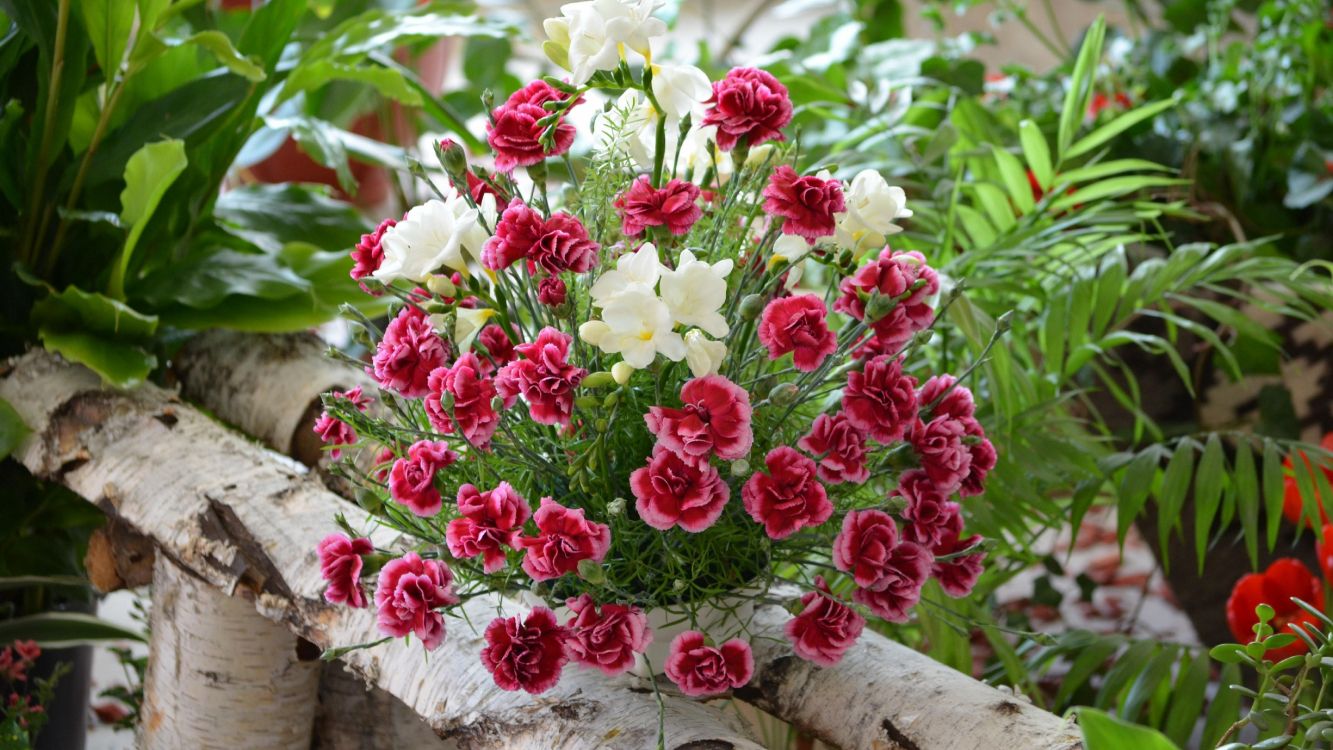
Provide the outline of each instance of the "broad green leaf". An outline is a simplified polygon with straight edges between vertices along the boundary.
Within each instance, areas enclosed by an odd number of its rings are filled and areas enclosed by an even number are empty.
[[[1120,641],[1107,638],[1096,641],[1080,651],[1073,661],[1065,675],[1061,678],[1055,700],[1056,706],[1065,706],[1080,687],[1087,683],[1088,679],[1104,665],[1106,661],[1120,646]]]
[[[987,183],[969,183],[964,187],[975,194],[988,219],[1002,232],[1007,231],[1015,225],[1016,221],[1005,194],[997,186]]]
[[[313,291],[312,285],[268,254],[242,252],[228,248],[211,248],[145,277],[135,288],[135,294],[158,307],[170,307],[173,303],[197,309],[212,308],[233,295],[275,300],[295,295],[309,296]]]
[[[158,317],[142,313],[122,302],[94,292],[86,292],[74,286],[70,286],[61,292],[52,294],[38,301],[33,307],[31,314],[32,321],[41,327],[63,331],[85,331],[133,341],[145,342],[155,334],[158,324]]]
[[[1211,433],[1206,443],[1195,480],[1195,542],[1199,573],[1202,574],[1207,545],[1211,535],[1213,523],[1220,504],[1226,469],[1226,462],[1220,437],[1215,433]]]
[[[109,81],[120,67],[134,25],[136,6],[135,0],[81,0],[76,6],[82,15],[84,26],[92,44],[95,58]]]
[[[0,399],[0,459],[8,458],[28,434],[30,430],[19,414],[7,401]]]
[[[1167,561],[1167,545],[1170,534],[1180,526],[1180,512],[1183,507],[1194,471],[1194,448],[1188,441],[1180,441],[1164,472],[1158,499],[1159,516],[1158,520],[1159,544],[1163,560]]]
[[[1137,124],[1151,118],[1175,105],[1175,100],[1165,100],[1150,104],[1137,106],[1103,125],[1071,145],[1064,155],[1066,159],[1076,158],[1102,145]]]
[[[220,31],[214,30],[206,30],[194,34],[184,39],[176,40],[166,40],[166,46],[191,45],[199,47],[211,53],[218,62],[234,73],[252,82],[263,81],[267,76],[262,66],[240,53],[232,44],[230,38]]]
[[[1077,713],[1085,750],[1179,750],[1178,746],[1156,730],[1129,722],[1102,711],[1088,707],[1079,708]]]
[[[1122,704],[1120,712],[1123,716],[1137,720],[1141,709],[1163,681],[1169,681],[1172,667],[1176,664],[1178,655],[1176,649],[1169,647],[1163,647],[1152,658],[1146,667],[1135,679],[1131,685]]]
[[[1149,449],[1138,454],[1124,470],[1119,489],[1117,520],[1117,533],[1118,543],[1123,546],[1125,537],[1130,527],[1144,507],[1157,470],[1159,458],[1156,451]]]
[[[1147,171],[1171,171],[1172,168],[1147,160],[1129,158],[1105,161],[1065,171],[1059,175],[1061,184],[1076,185],[1082,183],[1128,172]]]
[[[309,186],[286,184],[282,185],[251,185],[227,191],[218,198],[212,213],[222,229],[272,254],[279,254],[292,242],[305,242],[327,251],[347,252],[370,227],[355,209],[345,202],[333,199],[326,192]]]
[[[1189,664],[1181,668],[1173,690],[1169,712],[1162,728],[1167,737],[1183,747],[1191,735],[1202,711],[1211,671],[1208,657],[1202,654],[1195,654],[1190,660]]]
[[[1097,68],[1100,63],[1106,27],[1104,17],[1099,16],[1086,33],[1067,86],[1066,95],[1063,101],[1057,136],[1057,162],[1062,162],[1076,131],[1084,118],[1095,83]]]
[[[17,640],[34,640],[44,648],[59,648],[108,641],[146,641],[141,632],[126,628],[88,614],[69,612],[47,612],[0,622],[0,642],[8,643]]]
[[[1104,679],[1095,700],[1095,706],[1110,706],[1117,702],[1122,691],[1146,666],[1157,650],[1157,644],[1149,640],[1134,641],[1117,659]]]
[[[1242,674],[1238,664],[1227,664],[1222,668],[1218,682],[1219,687],[1208,709],[1199,747],[1211,748],[1216,746],[1218,740],[1231,724],[1235,722],[1239,716],[1241,695],[1230,686],[1242,683]]]
[[[1262,471],[1262,483],[1265,507],[1265,518],[1267,538],[1267,548],[1270,552],[1274,550],[1278,534],[1283,526],[1283,507],[1285,503],[1285,489],[1283,459],[1274,442],[1265,439],[1264,443]]]
[[[38,333],[46,349],[59,354],[71,361],[83,364],[99,374],[108,383],[119,388],[129,388],[142,383],[156,365],[156,357],[137,345],[90,333],[53,331],[42,328]]]
[[[1259,485],[1254,458],[1249,440],[1241,440],[1237,443],[1234,465],[1235,492],[1245,544],[1251,567],[1255,569],[1258,565],[1258,543],[1259,537],[1258,520],[1260,500]]]
[[[130,229],[110,281],[108,290],[113,297],[123,299],[125,278],[139,238],[160,201],[187,163],[183,141],[171,139],[145,145],[132,156],[126,166],[124,178],[127,185],[121,193],[121,222]]]
[[[1046,140],[1039,127],[1032,120],[1023,120],[1019,125],[1020,139],[1026,161],[1043,190],[1049,190],[1054,180],[1054,174],[1051,163],[1049,148]]]
[[[1131,175],[1112,178],[1087,185],[1068,195],[1062,197],[1052,203],[1049,210],[1056,212],[1067,210],[1076,206],[1108,198],[1118,197],[1152,187],[1164,187],[1190,184],[1188,180],[1164,177],[1137,175]]]
[[[1022,165],[1014,155],[998,147],[992,147],[993,154],[1005,187],[1011,198],[1017,205],[1021,214],[1029,213],[1034,209],[1035,204],[1025,171]]]
[[[343,64],[330,60],[317,60],[297,66],[288,77],[282,90],[282,97],[286,99],[303,92],[311,92],[333,81],[350,81],[367,84],[385,97],[412,106],[419,106],[422,102],[422,94],[413,87],[399,70],[377,65],[357,65]]]

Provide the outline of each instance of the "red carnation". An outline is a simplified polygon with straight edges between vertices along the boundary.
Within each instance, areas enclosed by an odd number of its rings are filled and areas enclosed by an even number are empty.
[[[405,397],[418,398],[429,392],[428,377],[433,370],[446,364],[448,352],[446,343],[433,329],[424,311],[409,304],[388,325],[378,345],[369,370],[381,387],[395,391]]]
[[[566,624],[569,635],[566,645],[569,656],[575,662],[584,666],[598,669],[608,676],[615,676],[628,670],[634,663],[635,655],[643,652],[652,641],[653,633],[649,628],[646,615],[637,607],[619,604],[605,604],[598,608],[587,593],[567,600],[566,605],[574,615]]]
[[[666,226],[672,235],[684,235],[701,216],[702,211],[697,202],[700,196],[700,188],[692,183],[672,178],[660,189],[652,187],[647,175],[636,179],[627,190],[618,197],[613,205],[621,211],[623,234],[632,237],[641,235],[647,226]]]
[[[833,563],[838,569],[851,575],[858,586],[873,587],[887,576],[893,550],[898,546],[898,532],[893,519],[881,510],[851,510],[844,518],[840,533],[835,538],[832,550]]]
[[[780,166],[772,173],[769,183],[762,192],[765,202],[762,209],[772,216],[785,218],[782,227],[783,233],[801,236],[812,242],[835,233],[835,214],[845,211],[846,207],[840,183],[835,179],[816,176],[801,176],[786,164]]]
[[[742,137],[750,148],[771,140],[785,140],[780,130],[792,120],[793,109],[787,88],[766,71],[753,68],[734,68],[721,80],[713,83],[713,94],[706,104],[712,105],[705,114],[704,126],[717,125],[716,143],[719,149],[729,152]]]
[[[579,562],[586,559],[601,562],[609,549],[611,539],[609,526],[587,520],[583,509],[568,509],[545,496],[533,517],[540,531],[536,537],[515,539],[515,547],[527,550],[522,565],[530,577],[537,581],[549,580],[576,570]]]
[[[510,363],[501,370],[496,379],[497,390],[506,400],[520,394],[527,401],[531,418],[542,424],[568,424],[572,413],[575,389],[587,374],[587,370],[568,364],[567,359],[571,337],[551,327],[545,327],[534,342],[515,346],[515,350],[525,358]]]
[[[464,484],[459,488],[456,499],[461,517],[450,521],[446,530],[446,541],[451,554],[457,558],[483,557],[483,568],[486,573],[493,573],[505,565],[505,548],[513,545],[515,538],[531,514],[526,501],[506,482],[501,481],[494,489],[483,492],[471,484]]]
[[[850,422],[844,413],[840,412],[834,415],[821,414],[813,423],[810,431],[798,441],[797,446],[814,455],[819,457],[818,475],[820,479],[831,484],[846,482],[862,485],[869,477],[869,471],[865,464],[866,450],[865,433]]]
[[[486,195],[493,195],[498,205],[504,202],[504,195],[490,182],[481,178],[472,171],[468,170],[465,175],[468,191],[475,203],[480,204]]]
[[[540,303],[549,307],[556,307],[564,303],[567,298],[567,287],[563,280],[556,276],[549,276],[539,280],[537,298]]]
[[[931,417],[947,416],[957,419],[973,418],[975,411],[974,397],[969,388],[957,384],[957,379],[951,375],[945,374],[931,377],[918,390],[918,402],[922,410],[928,409]]]
[[[916,418],[917,406],[916,379],[902,373],[900,361],[887,355],[881,355],[867,361],[862,371],[850,370],[842,402],[843,412],[852,425],[866,432],[868,437],[884,444],[900,440]]]
[[[429,652],[437,647],[445,640],[445,626],[442,614],[434,610],[459,603],[459,599],[452,589],[453,574],[443,562],[435,560],[423,560],[416,552],[409,552],[401,558],[388,562],[379,574],[375,597],[378,613],[377,620],[380,632],[388,636],[399,637],[415,634]]]
[[[794,352],[793,363],[798,370],[809,372],[816,370],[826,357],[837,349],[837,337],[829,328],[826,322],[826,310],[823,300],[815,294],[803,294],[774,299],[764,309],[758,327],[758,338],[768,349],[770,359],[776,359],[789,352]]]
[[[952,494],[969,475],[971,455],[963,441],[968,425],[962,421],[946,416],[933,418],[928,424],[918,419],[908,433],[907,438],[912,445],[922,467],[942,492]]]
[[[947,560],[936,559],[932,565],[932,574],[940,583],[942,588],[947,595],[957,598],[968,595],[983,571],[984,552],[979,551]],[[946,525],[941,542],[932,548],[932,554],[937,558],[956,554],[975,546],[983,539],[980,535],[962,536],[963,521],[961,514],[956,512],[946,518]]]
[[[431,516],[439,512],[443,501],[434,483],[435,473],[458,460],[458,455],[443,442],[420,441],[410,446],[407,458],[401,458],[394,462],[389,475],[388,486],[392,499],[408,507],[417,516]]]
[[[363,564],[362,556],[373,553],[373,545],[367,537],[353,539],[341,533],[334,533],[325,537],[317,546],[317,552],[320,559],[322,577],[328,584],[324,595],[326,600],[332,603],[343,603],[355,608],[365,607],[367,602],[360,581]]]
[[[341,454],[341,447],[353,445],[357,442],[358,436],[350,425],[324,411],[317,420],[313,429],[325,444],[335,446],[331,452],[332,458],[337,459]],[[345,399],[360,411],[365,411],[370,402],[369,398],[364,396],[362,388],[358,386],[344,392],[333,390],[329,396],[334,399]]]
[[[485,348],[485,354],[481,358],[484,369],[489,374],[517,358],[511,338],[500,325],[492,323],[485,326],[479,334],[476,340]]]
[[[446,434],[455,433],[455,422],[469,444],[480,449],[488,448],[492,436],[498,427],[500,418],[492,406],[492,400],[497,393],[494,382],[485,376],[483,365],[474,353],[468,352],[458,358],[451,367],[439,368],[432,372],[428,380],[429,393],[424,402],[431,424],[440,432]],[[442,398],[451,397],[453,401],[452,411],[445,409]]]
[[[682,406],[678,409],[659,406],[650,407],[645,419],[649,430],[656,436],[659,443],[687,460],[701,462],[714,455],[723,460],[736,460],[747,456],[753,442],[750,399],[747,392],[723,376],[713,374],[690,380],[682,388],[680,395]]]
[[[926,263],[924,256],[917,252],[895,252],[886,247],[875,261],[860,268],[857,272],[840,283],[839,288],[842,293],[833,308],[858,319],[865,319],[866,299],[873,293],[896,300],[896,304],[877,320],[871,322],[877,338],[881,339],[877,350],[893,354],[915,333],[926,328],[933,322],[934,312],[927,300],[939,291],[938,273]]]
[[[1245,575],[1236,583],[1226,604],[1226,614],[1228,625],[1235,640],[1247,644],[1256,638],[1252,628],[1259,622],[1255,609],[1260,604],[1268,604],[1276,614],[1270,624],[1275,633],[1296,633],[1296,624],[1308,629],[1322,627],[1319,620],[1291,600],[1298,598],[1322,612],[1324,605],[1323,585],[1300,560],[1292,558],[1282,558],[1272,562],[1264,572]],[[1275,662],[1307,651],[1305,641],[1299,639],[1281,648],[1267,651],[1264,658]]]
[[[575,136],[575,128],[562,120],[555,127],[552,149],[547,150],[540,140],[546,126],[537,123],[550,114],[542,106],[549,101],[565,101],[568,97],[542,80],[536,80],[516,92],[501,106],[492,111],[492,121],[488,126],[487,141],[496,154],[495,167],[498,172],[510,172],[517,166],[531,166],[550,156],[562,154],[570,148]]]
[[[749,644],[739,639],[733,639],[724,643],[719,647],[707,646],[702,632],[688,631],[677,636],[671,643],[665,670],[666,676],[678,686],[684,695],[698,697],[721,694],[732,688],[741,687],[748,683],[753,673],[753,657]]]
[[[853,594],[853,600],[869,608],[874,614],[889,622],[907,622],[910,611],[920,599],[921,589],[932,571],[932,553],[924,547],[911,542],[901,542],[892,551],[885,567],[885,574],[874,588],[859,588]]]
[[[864,618],[856,611],[834,598],[822,576],[817,576],[815,580],[816,590],[803,594],[801,601],[804,609],[784,626],[784,631],[797,656],[825,667],[835,666],[859,637],[864,627]]]
[[[383,235],[388,229],[397,223],[393,218],[387,218],[382,221],[373,232],[361,235],[360,240],[351,252],[351,256],[355,264],[350,272],[351,279],[359,280],[374,273],[381,265],[384,255],[381,243]],[[365,286],[361,284],[363,291],[370,292]]]
[[[635,470],[630,476],[630,485],[636,500],[636,508],[641,519],[655,529],[666,530],[677,525],[689,532],[700,532],[710,527],[720,516],[729,498],[730,490],[716,469],[707,463],[688,461],[659,443],[645,467]]]
[[[540,267],[550,274],[557,274],[564,271],[585,272],[596,264],[599,245],[590,239],[586,229],[576,217],[565,212],[557,212],[544,219],[539,213],[515,197],[504,211],[496,226],[495,234],[485,244],[482,255],[483,264],[491,270],[501,270],[522,259],[526,259],[531,267]]]
[[[959,505],[949,500],[922,469],[914,469],[903,473],[896,488],[890,495],[905,499],[907,506],[902,513],[902,518],[908,522],[903,531],[903,538],[932,549],[941,543],[949,532],[953,517],[960,515]]]
[[[984,484],[989,472],[994,468],[997,462],[997,454],[993,444],[986,438],[984,430],[977,420],[971,418],[963,420],[965,434],[964,443],[969,455],[969,465],[968,472],[958,490],[961,497],[971,497],[981,494],[984,490]]]
[[[765,463],[769,473],[756,472],[741,489],[745,509],[756,522],[764,524],[766,533],[773,539],[782,539],[802,528],[818,526],[828,520],[833,510],[824,488],[816,479],[817,470],[814,461],[788,446],[777,446],[766,455]]]
[[[496,618],[488,626],[484,635],[486,644],[481,653],[482,663],[491,674],[497,686],[508,691],[523,690],[531,694],[539,694],[555,686],[568,659],[565,648],[568,630],[558,624],[555,613],[544,607],[535,607],[521,623],[518,617]]]

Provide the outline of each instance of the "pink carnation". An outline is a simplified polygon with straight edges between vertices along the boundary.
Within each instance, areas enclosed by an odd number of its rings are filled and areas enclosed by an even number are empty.
[[[549,307],[556,307],[563,304],[567,298],[567,287],[563,280],[557,276],[549,276],[539,280],[537,298],[540,303]]]
[[[866,606],[875,614],[889,622],[907,622],[910,612],[920,599],[921,590],[931,571],[932,555],[926,548],[911,542],[901,542],[891,553],[885,569],[885,574],[874,588],[858,588],[853,594],[853,600]]]
[[[798,175],[790,166],[783,164],[775,170],[762,194],[765,199],[763,210],[772,216],[783,217],[782,232],[803,237],[812,242],[835,233],[835,214],[846,210],[845,202],[840,183],[835,179]]]
[[[491,270],[501,270],[520,260],[527,260],[530,267],[540,267],[550,274],[558,274],[565,271],[582,272],[590,270],[597,262],[599,245],[590,239],[586,229],[577,218],[567,212],[557,212],[544,219],[539,213],[515,197],[501,215],[494,234],[485,244],[482,255],[483,264]]]
[[[804,609],[784,626],[784,631],[797,656],[825,667],[831,667],[840,662],[844,654],[858,639],[864,627],[864,618],[857,612],[833,597],[822,576],[815,579],[816,590],[803,594],[801,601]]]
[[[317,420],[313,429],[325,444],[335,446],[331,452],[332,458],[337,459],[341,454],[341,447],[356,444],[358,437],[353,428],[345,422],[324,411]],[[330,398],[347,400],[360,411],[365,411],[371,399],[363,395],[362,388],[358,386],[346,392],[333,391],[329,394]]]
[[[907,523],[903,530],[903,539],[931,548],[939,544],[953,517],[960,513],[958,503],[950,502],[923,470],[914,469],[903,473],[895,490],[890,494],[904,499],[907,505],[901,515]]]
[[[803,528],[818,526],[828,520],[834,510],[825,489],[816,479],[817,468],[814,461],[788,446],[777,446],[766,455],[765,463],[769,473],[755,472],[742,488],[742,497],[745,508],[755,522],[763,524],[769,538],[782,539]]]
[[[971,455],[963,441],[968,426],[961,420],[954,419],[946,415],[934,418],[927,423],[917,419],[906,437],[912,445],[922,467],[942,493],[953,494],[969,475]]]
[[[938,275],[919,252],[895,252],[886,247],[875,261],[860,268],[854,275],[843,280],[838,287],[842,293],[833,308],[858,319],[865,319],[866,301],[873,292],[898,301],[877,320],[870,321],[878,339],[877,350],[886,353],[896,353],[915,333],[928,327],[933,322],[934,312],[927,300],[940,290]]]
[[[343,603],[355,608],[365,607],[367,602],[360,581],[363,564],[362,556],[373,553],[373,545],[368,538],[352,538],[340,533],[334,533],[325,537],[317,546],[317,552],[320,559],[322,577],[328,584],[325,591],[325,599],[332,603]]]
[[[695,697],[715,695],[723,693],[730,689],[741,687],[748,683],[753,674],[753,657],[749,644],[739,639],[733,639],[724,643],[719,647],[707,646],[702,632],[688,631],[677,636],[671,643],[665,670],[666,676],[674,682],[685,695]]]
[[[929,410],[930,417],[947,416],[959,420],[973,417],[975,410],[973,395],[968,388],[957,384],[957,379],[950,374],[932,376],[918,390],[918,400],[921,410]]]
[[[370,371],[381,387],[395,391],[407,398],[418,398],[429,393],[428,378],[432,371],[445,365],[448,354],[446,343],[433,329],[424,311],[409,304],[388,325],[373,357]]]
[[[857,428],[865,431],[868,437],[884,444],[900,440],[916,418],[917,406],[916,379],[902,373],[901,362],[884,354],[867,361],[862,371],[850,370],[842,402],[843,412],[850,423]]]
[[[517,166],[531,166],[550,156],[560,155],[569,149],[575,137],[575,128],[561,119],[555,128],[552,146],[549,150],[539,141],[546,127],[537,123],[549,115],[542,105],[549,101],[565,101],[567,96],[542,80],[536,80],[510,96],[506,102],[492,111],[492,122],[488,124],[487,142],[496,153],[495,169],[500,172],[510,172]]]
[[[713,94],[706,104],[712,105],[705,114],[704,126],[717,125],[716,143],[721,151],[730,151],[742,137],[750,148],[771,140],[785,140],[781,131],[792,119],[793,109],[787,88],[766,71],[753,68],[734,68],[721,80],[713,83]]]
[[[832,550],[832,559],[836,568],[851,575],[857,586],[870,588],[875,586],[888,575],[893,551],[899,544],[897,529],[892,517],[882,511],[869,509],[849,511],[843,519],[841,531],[835,538]]]
[[[605,604],[598,608],[587,593],[567,600],[566,605],[575,615],[565,625],[570,634],[565,644],[570,658],[580,665],[598,669],[608,676],[614,676],[625,672],[633,665],[636,654],[642,653],[652,641],[653,633],[649,628],[646,615],[637,607],[619,604]]]
[[[692,183],[672,178],[661,189],[652,187],[647,175],[636,179],[627,190],[616,199],[614,206],[620,210],[622,217],[622,233],[628,237],[640,236],[647,226],[664,226],[674,235],[685,235],[703,213],[697,202],[701,194],[700,188]]]
[[[829,328],[826,322],[826,309],[822,300],[815,294],[803,294],[774,299],[766,307],[761,316],[757,332],[759,340],[767,347],[770,359],[776,359],[789,352],[794,352],[793,363],[798,370],[809,372],[816,370],[828,355],[832,354],[837,348],[837,337]]]
[[[459,518],[450,521],[446,529],[446,541],[451,554],[461,559],[483,556],[483,570],[490,574],[504,567],[506,559],[505,548],[511,547],[531,513],[526,501],[506,482],[501,481],[494,489],[483,492],[470,483],[460,486],[456,498],[460,514]]]
[[[864,432],[853,425],[843,412],[832,415],[822,414],[816,418],[809,432],[797,442],[797,446],[818,457],[818,475],[820,479],[831,484],[846,482],[862,485],[869,477],[869,471],[865,464],[866,452],[866,440]]]
[[[748,393],[722,375],[713,374],[690,380],[682,388],[680,395],[682,406],[678,409],[659,406],[650,407],[645,419],[649,430],[656,436],[659,443],[684,458],[696,462],[707,461],[711,454],[723,460],[734,460],[746,457],[752,445],[751,407]]]
[[[565,646],[568,635],[567,629],[559,625],[554,612],[544,607],[535,607],[521,623],[518,617],[495,618],[487,627],[484,636],[486,643],[481,652],[482,663],[491,674],[497,686],[508,691],[523,690],[531,694],[539,694],[555,686],[568,659]]]
[[[961,497],[975,496],[984,492],[984,485],[987,475],[996,465],[997,455],[994,445],[986,438],[984,430],[977,420],[970,418],[962,420],[965,432],[964,443],[970,456],[968,472],[958,490]]]
[[[571,337],[551,327],[545,327],[534,342],[515,346],[516,351],[524,357],[505,366],[497,376],[496,385],[498,391],[506,400],[520,394],[527,401],[532,419],[543,424],[568,424],[572,413],[575,389],[587,374],[587,370],[568,364],[567,359]]]
[[[492,399],[498,394],[494,382],[485,376],[482,363],[474,353],[468,351],[458,358],[452,366],[439,368],[432,372],[428,380],[429,393],[424,402],[431,424],[441,433],[450,434],[455,433],[455,422],[469,444],[483,450],[489,447],[490,439],[498,427],[500,418],[492,406]],[[453,406],[451,411],[445,408],[443,401],[452,397]]]
[[[654,528],[665,530],[677,525],[689,532],[700,532],[710,527],[720,516],[729,498],[730,491],[717,470],[709,464],[688,461],[658,443],[645,467],[636,470],[630,474],[630,485],[636,500],[636,508],[642,520]]]
[[[985,552],[975,552],[949,560],[934,560],[931,573],[940,583],[942,588],[947,595],[957,598],[969,595],[984,569]],[[963,522],[961,514],[955,514],[950,520],[941,542],[932,549],[933,555],[937,557],[944,557],[971,548],[982,540],[981,535],[962,536]]]
[[[378,269],[382,263],[384,255],[381,243],[383,235],[388,229],[397,223],[393,218],[387,218],[382,221],[373,232],[361,235],[360,240],[351,252],[354,265],[350,273],[351,278],[359,281],[363,278],[372,274]],[[361,284],[362,291],[368,291],[365,286]]]
[[[415,515],[426,517],[438,513],[442,504],[442,498],[434,482],[436,473],[457,461],[459,456],[443,442],[419,441],[410,447],[406,458],[401,458],[394,462],[389,474],[388,486],[392,499],[408,507]]]
[[[413,634],[420,638],[426,650],[430,651],[442,644],[445,638],[445,626],[443,616],[436,609],[457,604],[459,599],[452,589],[453,574],[443,562],[435,560],[423,560],[416,552],[409,552],[401,558],[388,562],[380,572],[375,595],[378,612],[377,620],[380,632],[387,636],[401,637]]]
[[[568,509],[545,496],[533,518],[540,531],[536,537],[515,539],[515,546],[527,550],[522,565],[530,577],[537,581],[549,580],[576,570],[580,561],[587,559],[600,563],[609,550],[611,538],[609,526],[587,520],[583,509]]]
[[[512,339],[500,325],[492,323],[485,326],[478,335],[477,340],[485,349],[485,353],[481,358],[486,373],[491,373],[517,358]]]

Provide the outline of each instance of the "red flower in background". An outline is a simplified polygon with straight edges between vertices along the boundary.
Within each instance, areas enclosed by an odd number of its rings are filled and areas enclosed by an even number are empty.
[[[1294,632],[1292,625],[1319,627],[1319,620],[1293,602],[1292,597],[1298,598],[1321,610],[1324,606],[1323,585],[1303,563],[1293,558],[1282,558],[1275,561],[1262,573],[1247,574],[1236,583],[1226,605],[1227,621],[1233,636],[1239,643],[1248,643],[1254,639],[1253,626],[1259,622],[1255,610],[1258,605],[1266,603],[1277,613],[1270,623],[1275,633]],[[1307,651],[1304,641],[1298,640],[1280,649],[1270,650],[1264,657],[1276,661]]]
[[[370,275],[379,268],[383,260],[383,250],[381,246],[382,236],[388,229],[396,224],[396,220],[389,218],[383,220],[372,233],[362,235],[360,240],[350,254],[355,263],[350,273],[351,278],[358,280]],[[362,283],[362,291],[368,291]]]
[[[787,234],[793,234],[803,237],[812,242],[835,233],[835,214],[846,210],[845,201],[840,182],[835,179],[816,176],[802,176],[789,166],[783,164],[775,170],[762,194],[766,200],[763,206],[764,211],[775,217],[783,217],[782,231]]]
[[[716,143],[721,151],[730,151],[742,137],[751,148],[770,140],[786,140],[781,131],[792,119],[793,111],[788,89],[768,72],[754,68],[734,68],[721,80],[713,83],[713,95],[707,102],[710,106],[703,122],[704,126],[717,125]]]
[[[563,211],[554,213],[548,218],[543,218],[540,213],[514,198],[502,214],[496,226],[495,234],[485,244],[482,254],[483,265],[492,270],[501,270],[520,260],[527,259],[530,270],[538,265],[552,275],[568,270],[581,273],[590,269],[596,264],[599,245],[590,239],[586,229],[576,217]]]
[[[1333,525],[1325,524],[1316,542],[1316,549],[1317,561],[1325,580],[1333,581]]]
[[[1285,473],[1283,515],[1290,523],[1301,523],[1304,512],[1299,483],[1295,475],[1293,458],[1289,456],[1284,462]],[[1320,520],[1326,524],[1329,520],[1317,484],[1312,488],[1315,494],[1315,502],[1320,514]],[[1333,433],[1327,433],[1321,441],[1319,446],[1326,451],[1333,452]],[[1321,467],[1330,484],[1333,484],[1333,465]],[[1311,466],[1310,458],[1303,450],[1296,454],[1304,461],[1307,471]]]

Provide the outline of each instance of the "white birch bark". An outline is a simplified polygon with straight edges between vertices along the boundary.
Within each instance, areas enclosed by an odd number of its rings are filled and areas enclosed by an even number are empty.
[[[379,640],[372,612],[326,604],[315,547],[330,528],[332,514],[341,510],[354,527],[371,529],[371,520],[321,487],[298,463],[255,445],[152,385],[127,392],[104,391],[95,374],[41,351],[17,359],[0,382],[0,397],[11,403],[34,431],[14,454],[35,475],[59,482],[156,541],[160,552],[222,592],[251,600],[259,612],[322,648]],[[378,686],[402,700],[442,736],[456,740],[461,748],[507,748],[513,750],[655,747],[658,734],[658,705],[651,688],[570,667],[557,687],[539,697],[499,690],[480,662],[481,632],[492,617],[526,614],[518,605],[498,597],[476,597],[447,620],[448,640],[428,657],[417,644],[398,641],[344,655],[343,661]],[[664,695],[666,747],[760,749],[733,714],[673,695]],[[395,540],[381,530],[373,535],[381,547]]]
[[[141,730],[141,747],[150,750],[262,748],[305,750],[310,747],[320,663],[315,652],[298,659],[297,638],[289,630],[259,615],[250,603],[223,594],[176,565],[165,555],[155,557],[150,620],[151,638]]]

